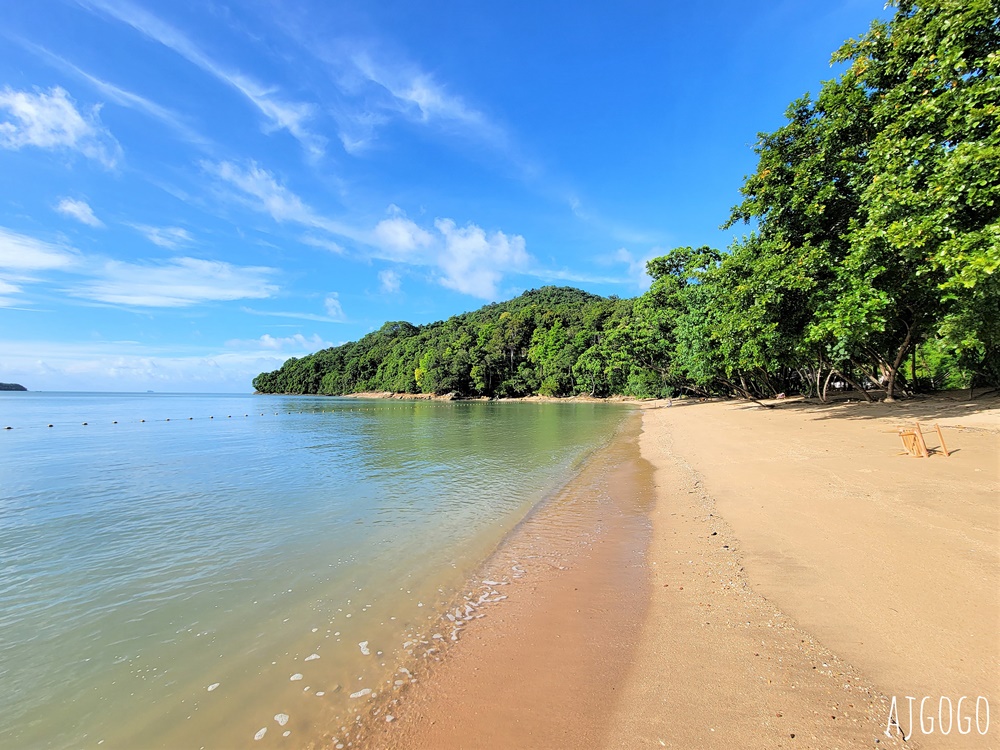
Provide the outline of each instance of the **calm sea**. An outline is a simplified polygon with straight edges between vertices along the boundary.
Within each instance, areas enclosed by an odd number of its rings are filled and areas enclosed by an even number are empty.
[[[45,393],[0,393],[0,748],[160,748],[305,747],[361,714],[363,705],[399,675],[405,640],[432,628],[473,571],[528,510],[567,482],[587,455],[610,438],[628,410],[588,404],[377,401],[281,396]]]

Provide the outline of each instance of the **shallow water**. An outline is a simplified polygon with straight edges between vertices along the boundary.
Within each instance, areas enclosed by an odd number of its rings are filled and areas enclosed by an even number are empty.
[[[333,724],[351,721],[369,695],[349,698],[366,688],[377,694],[401,662],[403,636],[429,626],[473,570],[526,511],[564,484],[588,453],[608,439],[627,410],[587,404],[361,401],[307,397],[129,394],[3,393],[0,401],[0,444],[0,685],[0,746],[18,748],[304,746],[318,741]]]

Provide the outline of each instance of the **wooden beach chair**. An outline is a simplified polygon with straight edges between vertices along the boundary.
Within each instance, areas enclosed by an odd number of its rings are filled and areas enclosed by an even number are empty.
[[[925,457],[930,457],[918,423],[914,429],[902,428],[898,430],[906,454],[914,456]]]
[[[905,428],[899,428],[898,432],[904,447],[906,454],[916,456],[927,458],[932,451],[928,449],[919,422],[915,422],[913,429]],[[940,445],[937,449],[933,449],[934,452],[942,451],[946,458],[951,456],[946,446],[941,429],[939,424],[935,423],[934,427],[938,434]]]

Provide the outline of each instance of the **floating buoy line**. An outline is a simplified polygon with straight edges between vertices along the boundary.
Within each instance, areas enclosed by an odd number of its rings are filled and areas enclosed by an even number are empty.
[[[312,410],[287,411],[286,415],[301,414],[327,414],[337,412],[367,412],[376,411],[379,407],[355,407],[343,409],[330,409],[318,411]],[[161,422],[166,423],[171,422],[172,418],[149,420],[142,418],[135,423],[154,423]],[[449,406],[450,404],[429,403],[415,400],[410,403],[422,403],[425,407],[433,407],[440,408]],[[189,421],[214,420],[214,414],[209,416],[196,418],[190,416],[182,421]],[[20,427],[8,426],[3,427],[3,431],[12,431],[16,429],[37,429],[37,426]],[[55,428],[57,424],[47,423],[44,429]],[[90,422],[80,422],[79,426],[92,426]],[[116,425],[120,424],[119,420],[112,420],[109,424]],[[260,412],[259,417],[270,416],[266,413]],[[279,417],[282,413],[275,411],[273,415]],[[76,423],[64,423],[57,426],[65,426]],[[248,418],[252,415],[246,413],[241,417]],[[226,415],[226,419],[232,419],[233,415]],[[237,418],[241,415],[236,414]]]

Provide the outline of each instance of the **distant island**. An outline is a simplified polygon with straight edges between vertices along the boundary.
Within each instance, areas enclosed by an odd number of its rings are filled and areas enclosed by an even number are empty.
[[[0,391],[26,391],[29,390],[22,385],[14,383],[0,383]]]

